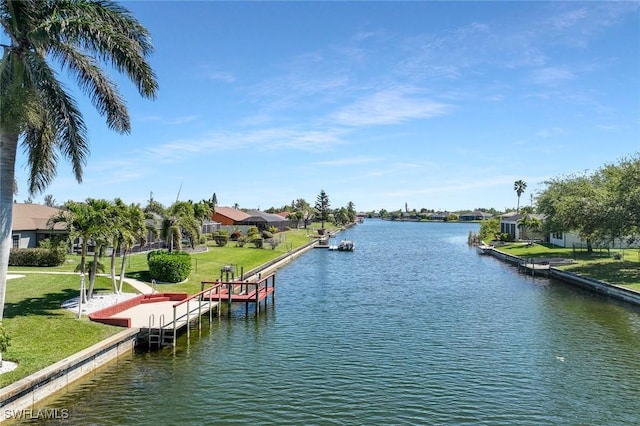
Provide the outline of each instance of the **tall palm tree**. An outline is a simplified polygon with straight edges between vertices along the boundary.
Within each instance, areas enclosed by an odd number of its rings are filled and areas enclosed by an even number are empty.
[[[113,238],[116,221],[113,212],[113,208],[109,201],[102,199],[88,199],[87,204],[89,205],[91,216],[91,227],[90,238],[94,244],[93,259],[90,263],[89,278],[88,299],[92,298],[95,281],[98,270],[103,273],[104,267],[99,261],[103,255],[107,246],[112,242]]]
[[[119,282],[117,288],[115,285],[115,257],[116,249],[112,253],[111,265],[112,283],[114,286],[114,292],[118,293],[122,293],[127,254],[138,241],[142,247],[146,244],[147,231],[145,214],[141,207],[137,204],[132,204],[127,206],[119,199],[115,199],[115,205],[118,211],[116,228],[117,230],[116,235],[117,247],[122,250],[122,255]]]
[[[84,275],[86,271],[86,259],[88,248],[88,243],[91,237],[92,229],[92,213],[88,204],[71,201],[64,204],[62,211],[48,220],[51,227],[57,223],[64,223],[69,237],[71,245],[77,238],[81,245],[80,250],[81,260],[78,268],[80,273]],[[86,302],[86,294],[81,294],[82,302]]]
[[[148,31],[121,5],[108,0],[0,0],[0,26],[7,37],[2,37],[2,56],[0,66],[0,322],[3,316],[9,252],[11,245],[11,224],[15,175],[15,164],[18,141],[22,140],[30,164],[29,191],[33,193],[44,190],[55,176],[58,152],[70,160],[76,179],[81,182],[83,168],[89,151],[85,123],[75,101],[66,91],[58,79],[54,65],[76,78],[79,86],[89,97],[100,114],[105,115],[108,127],[120,133],[130,132],[130,120],[125,104],[116,87],[103,70],[102,63],[108,63],[116,70],[127,75],[143,97],[154,98],[157,90],[156,78],[146,58],[153,51]]]
[[[519,204],[521,195],[524,193],[527,186],[526,182],[522,180],[518,180],[514,182],[514,191],[516,192],[518,201],[517,202],[517,213],[519,213]]]

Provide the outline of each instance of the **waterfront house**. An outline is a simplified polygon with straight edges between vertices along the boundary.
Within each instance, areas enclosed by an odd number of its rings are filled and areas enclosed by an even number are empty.
[[[460,213],[458,216],[460,221],[485,220],[489,219],[493,217],[491,214],[476,210],[477,211]]]
[[[572,248],[587,248],[587,242],[579,236],[577,232],[571,231],[565,232],[555,232],[550,235],[549,242],[559,247]],[[638,248],[640,245],[638,242],[629,243],[629,238],[626,237],[615,239],[615,242],[595,243],[591,244],[596,248]]]
[[[509,234],[514,241],[518,241],[522,239],[523,229],[518,226],[522,218],[527,215],[537,219],[541,222],[544,220],[544,216],[537,214],[522,214],[515,212],[508,212],[500,216],[500,232]],[[544,238],[539,232],[534,232],[528,229],[526,232],[528,239],[534,239],[539,240]]]
[[[14,203],[12,217],[12,248],[36,248],[42,240],[59,236],[67,236],[66,226],[62,223],[55,224],[52,228],[49,223],[50,218],[60,213],[60,209],[43,205],[28,203]]]
[[[219,223],[222,225],[231,226],[240,224],[243,220],[247,219],[250,215],[240,209],[228,207],[220,207],[216,206],[215,211],[211,216],[211,220]]]
[[[279,231],[283,231],[291,224],[289,220],[277,214],[272,214],[256,210],[248,211],[248,217],[237,223],[240,225],[255,226],[260,230],[265,230],[274,227]]]

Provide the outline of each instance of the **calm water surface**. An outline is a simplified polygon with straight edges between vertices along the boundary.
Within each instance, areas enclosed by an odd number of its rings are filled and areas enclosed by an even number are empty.
[[[128,355],[42,406],[68,409],[70,416],[64,423],[81,425],[258,424],[351,424],[627,425],[640,424],[640,310],[557,282],[521,276],[512,268],[489,257],[479,256],[465,244],[469,230],[478,231],[476,224],[398,223],[370,220],[339,235],[356,241],[355,253],[313,250],[278,272],[276,302],[258,315],[239,306],[188,341],[183,338],[176,352],[170,351]]]

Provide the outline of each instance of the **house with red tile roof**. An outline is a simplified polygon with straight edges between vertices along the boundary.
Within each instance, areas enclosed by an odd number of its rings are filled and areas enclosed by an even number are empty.
[[[228,207],[223,207],[215,206],[215,212],[212,214],[211,219],[212,220],[226,226],[236,225],[251,216],[250,215],[239,209]]]

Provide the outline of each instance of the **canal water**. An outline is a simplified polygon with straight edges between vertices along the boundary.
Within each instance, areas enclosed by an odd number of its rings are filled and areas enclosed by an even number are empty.
[[[178,349],[128,355],[40,406],[65,410],[64,424],[91,425],[196,425],[211,424],[372,425],[376,424],[493,425],[630,425],[640,423],[640,309],[559,282],[519,275],[516,269],[487,256],[480,256],[466,244],[469,231],[478,231],[478,224],[440,223],[410,223],[369,220],[338,235],[355,241],[354,253],[314,249],[276,273],[276,301],[258,314],[241,306],[180,342]]]

